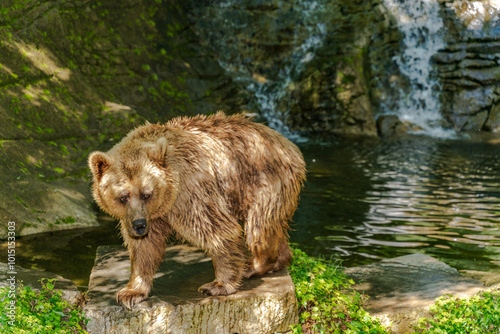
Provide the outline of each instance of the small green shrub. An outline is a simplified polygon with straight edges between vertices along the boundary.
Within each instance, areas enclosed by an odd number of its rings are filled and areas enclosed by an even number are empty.
[[[421,318],[418,325],[414,328],[419,332],[426,333],[467,333],[471,334],[482,333],[499,333],[500,323],[500,291],[486,291],[469,298],[465,298],[461,299],[447,295],[438,298],[434,304],[430,308],[432,315],[431,319],[425,318]]]
[[[363,309],[365,298],[352,288],[354,282],[350,279],[338,268],[331,263],[310,257],[300,250],[293,249],[293,262],[290,268],[290,274],[295,285],[296,293],[299,306],[299,313],[300,323],[292,328],[294,334],[305,333],[387,333],[386,329],[381,325],[378,319],[372,317],[368,312]]]
[[[11,333],[20,334],[38,334],[55,333],[64,334],[89,333],[83,329],[88,321],[77,306],[71,304],[62,298],[62,294],[60,290],[55,290],[53,283],[55,279],[41,279],[42,287],[41,291],[33,291],[30,286],[23,286],[20,284],[17,290],[15,301],[15,319],[13,324],[5,311],[10,304],[12,299],[7,288],[0,288],[0,325],[0,333],[11,334]]]

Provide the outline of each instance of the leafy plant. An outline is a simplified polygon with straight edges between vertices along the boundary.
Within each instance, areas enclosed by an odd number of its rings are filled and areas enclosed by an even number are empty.
[[[432,314],[432,318],[420,318],[418,325],[414,327],[418,332],[429,333],[467,333],[471,334],[482,333],[497,333],[500,326],[500,290],[483,292],[472,297],[460,299],[450,295],[446,295],[439,298],[436,301],[430,308]]]
[[[9,318],[6,312],[0,312],[0,332],[7,334],[15,333],[18,334],[38,334],[53,333],[64,334],[89,333],[84,329],[88,320],[84,316],[81,310],[76,305],[72,305],[62,298],[62,292],[53,288],[55,279],[41,279],[42,289],[39,291],[32,290],[30,286],[19,285],[15,299],[15,320]],[[0,310],[6,310],[11,305],[12,295],[9,295],[10,290],[5,287],[0,288]]]
[[[299,306],[299,313],[300,323],[292,328],[294,334],[305,333],[387,333],[386,329],[381,325],[378,319],[372,317],[368,312],[363,309],[365,298],[352,288],[354,281],[348,278],[338,267],[327,261],[310,257],[298,249],[293,249],[293,262],[290,268],[290,274],[295,285],[296,293]]]

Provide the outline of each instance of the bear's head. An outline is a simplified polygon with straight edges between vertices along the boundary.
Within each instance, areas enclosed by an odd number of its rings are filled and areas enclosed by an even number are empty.
[[[143,237],[148,233],[151,221],[163,217],[172,207],[177,197],[178,191],[178,174],[168,162],[168,147],[166,139],[162,137],[155,142],[133,141],[123,141],[106,153],[97,151],[90,154],[88,163],[93,176],[93,185],[92,190],[94,199],[105,212],[119,219],[122,225],[122,231],[127,231],[130,237],[135,238]]]

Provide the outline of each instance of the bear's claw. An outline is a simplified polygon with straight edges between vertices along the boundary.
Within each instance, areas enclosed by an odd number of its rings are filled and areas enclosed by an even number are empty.
[[[141,302],[147,298],[148,296],[144,293],[139,292],[128,288],[124,288],[118,292],[116,296],[116,298],[117,302],[122,304],[129,309],[130,309],[135,305]]]
[[[237,292],[237,288],[229,287],[226,285],[221,284],[216,281],[212,281],[214,282],[207,283],[199,287],[198,291],[206,295],[213,296],[218,296],[229,295],[234,293]]]

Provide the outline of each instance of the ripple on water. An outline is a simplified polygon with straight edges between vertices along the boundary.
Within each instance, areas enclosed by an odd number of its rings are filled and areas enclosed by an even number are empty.
[[[349,266],[369,263],[375,260],[418,252],[435,256],[459,269],[490,270],[500,270],[500,158],[498,145],[484,142],[466,142],[455,140],[444,140],[416,136],[394,141],[372,143],[345,141],[330,145],[315,145],[310,143],[302,148],[309,170],[308,179],[299,209],[296,214],[292,241],[316,253],[331,254],[344,260],[344,265]]]

